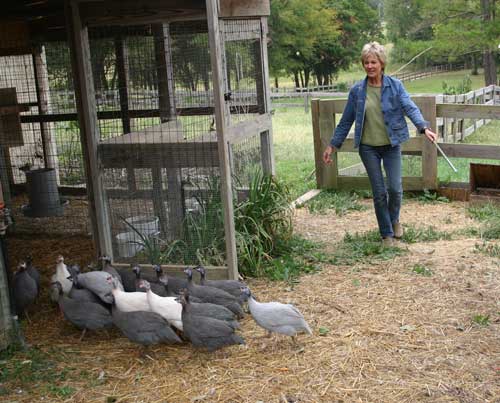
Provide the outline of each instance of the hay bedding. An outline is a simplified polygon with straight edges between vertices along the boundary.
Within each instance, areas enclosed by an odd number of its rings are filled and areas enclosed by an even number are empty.
[[[88,333],[82,344],[78,342],[79,332],[59,317],[56,309],[48,303],[46,293],[32,315],[33,324],[26,327],[26,336],[29,342],[57,358],[59,367],[69,369],[65,380],[55,382],[60,386],[71,386],[76,391],[70,397],[60,398],[44,393],[40,386],[19,390],[15,382],[2,386],[13,392],[1,398],[11,402],[144,402],[150,403],[239,402],[264,403],[319,402],[337,403],[362,402],[442,402],[473,403],[500,402],[500,339],[499,324],[500,266],[498,261],[473,252],[476,239],[463,238],[455,240],[410,245],[408,254],[387,262],[351,267],[324,266],[320,273],[303,277],[293,292],[287,284],[253,280],[249,282],[255,294],[264,302],[273,299],[296,304],[308,320],[314,333],[312,337],[301,336],[297,347],[288,338],[276,337],[270,340],[261,337],[265,334],[248,316],[242,323],[242,333],[248,345],[227,348],[213,354],[198,351],[187,345],[179,347],[157,346],[151,349],[146,357],[139,357],[138,348],[115,331]],[[304,209],[296,211],[296,230],[313,239],[328,241],[329,248],[346,231],[364,231],[376,227],[372,210],[351,213],[343,217],[314,216]],[[36,251],[37,261],[48,268],[44,273],[46,282],[57,253],[62,252],[83,264],[92,257],[90,241],[83,239],[61,239],[53,241],[10,240],[14,258],[24,255],[31,243]],[[441,230],[452,230],[476,224],[466,218],[464,203],[429,205],[406,202],[402,216],[404,222],[422,225],[439,225]],[[417,262],[429,268],[435,273],[430,277],[416,275],[410,270]],[[490,325],[482,327],[471,321],[476,314],[490,315]]]

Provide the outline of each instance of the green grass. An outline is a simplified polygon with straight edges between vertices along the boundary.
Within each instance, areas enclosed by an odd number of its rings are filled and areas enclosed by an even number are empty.
[[[500,207],[492,203],[488,203],[477,206],[472,206],[468,208],[468,212],[471,217],[481,222],[482,226],[480,231],[480,235],[482,239],[487,240],[491,240],[500,239]]]
[[[335,250],[328,262],[335,265],[352,265],[358,263],[369,263],[375,260],[390,260],[397,256],[401,255],[406,252],[398,247],[383,247],[381,241],[379,232],[376,230],[364,233],[347,233],[341,242],[336,245]]]
[[[470,75],[470,70],[460,70],[462,71],[457,71],[439,74],[418,80],[404,82],[404,85],[408,92],[412,94],[425,93],[443,93],[443,82],[446,82],[450,86],[458,86],[468,74],[472,80],[471,87],[472,90],[478,89],[484,87],[484,75],[480,74],[475,76]]]
[[[419,242],[428,242],[440,240],[450,240],[453,235],[449,233],[444,231],[439,231],[433,226],[422,227],[411,224],[412,225],[404,225],[404,233],[402,239],[405,242],[409,244]]]
[[[500,244],[491,243],[484,240],[482,244],[476,244],[474,250],[487,256],[489,256],[493,258],[500,259]]]
[[[433,271],[423,265],[419,264],[415,264],[412,269],[412,272],[419,275],[427,277],[429,277],[433,275]]]
[[[366,207],[360,203],[360,195],[355,192],[336,191],[332,190],[321,191],[319,195],[305,204],[309,211],[313,213],[323,214],[332,209],[336,215],[341,216],[350,211],[360,211],[366,209]]]
[[[487,327],[485,326],[489,326],[490,322],[490,318],[489,315],[476,314],[472,319],[472,322],[480,326]]]

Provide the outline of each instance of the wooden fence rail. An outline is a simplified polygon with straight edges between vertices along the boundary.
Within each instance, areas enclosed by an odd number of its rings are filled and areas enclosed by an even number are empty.
[[[490,86],[478,92],[482,97],[483,104],[466,104],[436,103],[438,97],[430,96],[424,96],[412,97],[421,110],[425,119],[429,121],[433,130],[438,131],[438,123],[445,125],[449,123],[446,119],[453,120],[455,127],[462,126],[459,136],[446,136],[446,129],[441,130],[441,141],[439,145],[449,157],[495,159],[500,160],[500,146],[449,143],[462,139],[463,129],[465,119],[471,119],[477,122],[482,120],[486,122],[492,119],[500,119],[500,87]],[[337,115],[342,114],[346,100],[324,100],[316,99],[311,102],[315,160],[317,188],[322,189],[352,189],[369,188],[369,182],[367,176],[355,176],[361,172],[357,167],[339,170],[337,158],[338,153],[332,154],[333,164],[327,167],[322,161],[322,155],[324,148],[328,145],[336,125]],[[403,186],[405,190],[436,189],[438,184],[437,171],[437,158],[441,157],[434,146],[421,136],[417,136],[402,145],[402,153],[406,155],[422,155],[422,175],[418,177],[403,177]],[[351,132],[339,152],[356,152]],[[463,99],[474,99],[467,97],[465,93]]]

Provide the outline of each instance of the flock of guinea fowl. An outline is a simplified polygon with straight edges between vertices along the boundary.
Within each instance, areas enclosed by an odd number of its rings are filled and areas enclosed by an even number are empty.
[[[106,329],[115,326],[132,342],[145,346],[163,343],[170,344],[189,342],[196,347],[212,351],[234,344],[245,344],[243,337],[237,333],[240,326],[238,320],[243,318],[245,305],[257,324],[271,334],[276,333],[294,337],[299,333],[313,333],[302,315],[294,305],[277,302],[257,302],[245,282],[234,280],[207,280],[204,267],[185,268],[186,279],[168,276],[159,265],[153,266],[156,274],[141,272],[141,267],[136,265],[129,268],[114,267],[110,258],[104,256],[100,258],[100,270],[81,272],[78,265],[66,265],[62,256],[57,257],[55,272],[51,278],[50,297],[59,307],[66,320],[82,331],[80,341],[88,330]],[[15,308],[18,315],[27,314],[28,307],[34,303],[40,291],[40,272],[33,264],[32,257],[19,263],[13,279],[13,291]],[[193,282],[193,270],[200,273],[200,284]]]

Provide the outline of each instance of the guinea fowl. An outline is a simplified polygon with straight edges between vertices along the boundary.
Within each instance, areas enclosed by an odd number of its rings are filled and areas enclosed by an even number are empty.
[[[140,287],[146,290],[147,300],[151,311],[157,313],[169,322],[173,326],[183,332],[183,327],[181,315],[182,313],[182,305],[177,301],[175,297],[163,297],[152,292],[150,284],[147,280],[141,280]]]
[[[27,264],[23,261],[18,265],[18,269],[14,276],[13,283],[14,301],[17,315],[25,314],[27,319],[29,320],[26,310],[35,301],[38,294],[38,287],[34,278],[30,276],[27,270]]]
[[[312,331],[302,315],[297,308],[290,304],[285,304],[278,302],[272,302],[262,303],[258,302],[254,299],[250,290],[247,286],[241,290],[248,296],[248,307],[251,314],[257,324],[268,331],[270,336],[272,332],[291,336],[293,340],[298,333],[305,332],[312,335]]]
[[[107,305],[94,293],[86,288],[82,288],[77,284],[73,283],[73,286],[69,292],[68,297],[72,299],[96,303],[100,304],[109,309]],[[70,273],[70,278],[71,282],[75,278],[80,274],[80,267],[76,265],[67,266]],[[57,296],[59,291],[56,288]]]
[[[186,279],[169,276],[163,273],[163,271],[160,265],[153,265],[153,269],[155,270],[157,277],[158,281],[161,282],[160,277],[164,276],[168,279],[166,288],[168,296],[175,296],[179,295],[180,291],[187,288],[188,282]]]
[[[158,314],[154,312],[141,311],[129,312],[123,312],[113,305],[112,312],[113,322],[130,341],[146,346],[161,343],[171,344],[182,343],[181,339],[177,335],[171,328],[166,320]]]
[[[162,284],[157,283],[156,277],[148,274],[146,277],[154,279],[151,281],[143,278],[150,283],[151,291],[160,296],[167,297],[167,292],[165,288]],[[139,292],[146,292],[141,286],[141,280],[143,280],[142,271],[140,267],[136,265],[133,270],[136,276],[136,291]]]
[[[113,302],[112,288],[111,284],[109,280],[113,278],[110,274],[100,271],[93,271],[85,273],[74,274],[69,277],[78,288],[84,288],[89,290],[96,294],[103,302],[110,304]],[[117,287],[120,288],[121,284],[117,282]]]
[[[225,321],[209,317],[195,315],[193,308],[190,302],[188,293],[181,294],[180,298],[182,306],[182,319],[184,330],[184,334],[191,342],[196,347],[206,348],[209,351],[214,351],[225,346],[239,344],[245,344],[244,339],[240,336],[235,334],[235,329]]]
[[[149,302],[148,304],[147,296],[145,292],[125,292],[121,290],[117,287],[117,281],[111,275],[108,281],[111,286],[112,290],[112,295],[116,306],[119,310],[123,312],[144,311],[150,311]]]
[[[204,267],[200,266],[195,268],[200,274],[200,284],[204,286],[208,286],[217,288],[222,290],[234,296],[238,301],[241,305],[245,301],[246,295],[241,291],[242,287],[246,287],[247,285],[241,281],[235,280],[210,280],[206,279],[206,271]]]
[[[224,320],[236,329],[240,326],[236,318],[235,314],[228,309],[224,306],[220,305],[212,304],[209,302],[203,302],[198,298],[190,296],[189,301],[195,315],[204,316],[208,316],[215,319]],[[166,274],[162,274],[160,277],[160,283],[164,284],[168,293],[168,284],[169,280]],[[187,293],[187,288],[184,288],[180,293]],[[177,295],[175,300],[178,300],[179,295]]]
[[[187,267],[184,271],[188,278],[188,284],[187,288],[190,295],[200,299],[202,301],[224,306],[234,313],[238,318],[242,318],[244,315],[242,308],[235,297],[220,289],[208,286],[200,286],[195,284],[192,279],[192,270]]]
[[[37,284],[38,292],[39,294],[40,288],[40,275],[39,270],[35,267],[33,265],[33,259],[31,255],[26,256],[26,270],[29,275],[34,279],[36,284]]]
[[[136,290],[136,276],[133,270],[134,265],[130,265],[130,267],[123,267],[115,268],[118,272],[121,278],[122,284],[125,292],[135,292]]]
[[[66,296],[69,293],[74,283],[67,277],[70,277],[70,273],[64,261],[64,257],[61,255],[59,255],[56,260],[56,273],[52,275],[51,279],[51,283],[59,282],[61,284],[63,292]],[[58,293],[51,293],[51,298],[54,302],[58,302],[59,297]]]
[[[113,323],[111,312],[100,304],[88,301],[79,300],[75,300],[64,295],[60,282],[56,282],[51,285],[57,292],[58,296],[58,304],[65,318],[79,329],[83,330],[79,340],[82,340],[87,330],[95,330],[112,327]]]
[[[115,278],[123,285],[121,276],[117,270],[112,266],[112,262],[111,258],[105,255],[98,257],[101,262],[101,270],[109,274]]]

